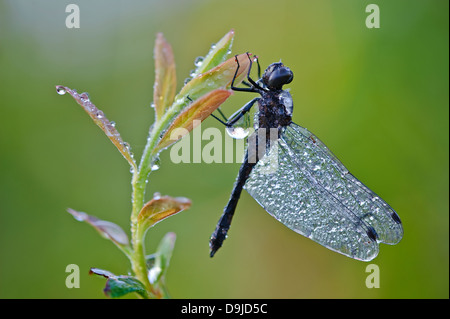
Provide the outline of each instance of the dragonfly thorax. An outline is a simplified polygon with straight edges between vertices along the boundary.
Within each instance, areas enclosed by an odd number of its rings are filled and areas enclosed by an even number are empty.
[[[292,111],[293,107],[292,98],[288,91],[280,90],[275,91],[271,91],[261,92],[261,97],[258,102],[259,103],[258,122],[258,127],[267,129],[274,128],[280,129],[287,126],[291,123],[292,117]]]

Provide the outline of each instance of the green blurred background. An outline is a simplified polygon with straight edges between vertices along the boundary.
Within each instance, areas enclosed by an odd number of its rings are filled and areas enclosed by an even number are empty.
[[[252,52],[258,55],[263,67],[280,59],[294,71],[295,79],[290,85],[294,101],[294,121],[318,135],[353,173],[394,207],[404,222],[405,236],[397,246],[381,245],[379,255],[373,262],[380,267],[380,289],[368,289],[365,285],[367,264],[335,253],[289,230],[271,217],[246,193],[242,196],[234,222],[224,246],[213,259],[209,258],[208,240],[229,197],[240,164],[172,164],[168,150],[161,155],[161,169],[151,174],[148,194],[158,191],[164,194],[189,197],[193,202],[192,208],[159,224],[146,236],[147,249],[150,253],[167,231],[176,231],[177,241],[167,279],[170,294],[176,298],[449,298],[449,154],[448,1],[380,1],[341,0],[299,1],[180,1],[121,1],[1,0],[0,8],[0,298],[103,298],[104,279],[87,275],[90,267],[99,267],[121,275],[130,271],[129,262],[115,246],[101,238],[89,225],[76,222],[65,210],[70,207],[116,223],[128,230],[130,210],[130,176],[128,164],[72,98],[55,94],[55,85],[62,84],[89,93],[93,101],[116,125],[139,159],[154,113],[150,107],[154,75],[153,46],[156,33],[162,32],[173,47],[177,65],[178,88],[194,67],[193,61],[233,27],[236,33],[232,53]],[[79,4],[81,14],[81,29],[67,29],[65,7],[71,3]],[[66,265],[74,263],[81,267],[80,289],[69,289],[65,287]],[[381,16],[381,29],[367,29],[365,7],[370,3],[379,4]],[[250,94],[236,93],[223,106],[223,111],[229,115],[251,98]],[[211,118],[202,123],[203,128],[219,125]]]

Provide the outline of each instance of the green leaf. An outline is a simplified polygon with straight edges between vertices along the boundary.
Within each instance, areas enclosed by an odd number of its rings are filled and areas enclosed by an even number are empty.
[[[110,140],[116,147],[119,151],[134,169],[136,169],[136,165],[133,154],[131,151],[129,144],[123,141],[118,131],[115,127],[115,123],[111,122],[106,118],[105,114],[94,105],[91,101],[88,94],[85,92],[78,95],[77,91],[64,86],[58,85],[56,88],[57,93],[61,95],[65,94],[66,92],[70,94],[76,101],[88,114],[94,121],[96,125],[100,127]]]
[[[158,33],[156,38],[154,51],[155,69],[155,74],[154,93],[153,102],[155,107],[156,119],[159,120],[167,109],[173,102],[176,91],[176,71],[173,52],[171,47],[162,34],[163,33]]]
[[[136,292],[144,298],[149,298],[146,290],[144,284],[134,277],[130,276],[118,276],[116,277],[112,277],[107,280],[104,290],[105,295],[112,298],[118,298],[123,296],[129,293]]]
[[[127,255],[129,255],[131,250],[128,237],[121,227],[114,223],[107,221],[101,220],[94,216],[89,215],[84,212],[80,212],[69,208],[67,210],[76,220],[85,222],[89,224],[93,227],[99,232],[101,236],[112,241]]]
[[[150,267],[149,268],[148,277],[151,284],[158,284],[162,286],[165,286],[164,279],[165,274],[169,266],[176,239],[176,233],[170,232],[163,237],[158,246],[156,253],[146,257],[147,263]]]
[[[191,206],[191,202],[188,198],[180,197],[175,198],[168,196],[162,196],[162,197],[158,195],[144,205],[140,212],[138,216],[138,228],[144,233],[148,228],[153,226],[157,223],[166,218],[182,211],[183,210],[187,209]]]
[[[143,283],[136,278],[131,276],[117,276],[112,273],[108,271],[96,268],[91,268],[88,274],[94,274],[104,276],[102,277],[108,278],[105,286],[104,291],[105,295],[111,298],[118,298],[123,296],[129,293],[136,292],[144,298],[148,298],[147,292]]]
[[[237,68],[236,58],[238,59],[240,66],[236,76],[235,85],[238,85],[246,77],[250,64],[249,57],[245,54],[241,54],[222,63],[210,70],[197,76],[187,83],[176,96],[174,102],[170,108],[171,112],[177,113],[190,103],[190,100],[196,100],[216,89],[226,89],[230,87]]]
[[[171,145],[189,133],[193,129],[195,124],[198,124],[205,119],[219,107],[232,93],[232,91],[220,89],[218,89],[209,93],[194,101],[181,112],[175,119],[166,131],[156,147],[155,150],[157,152]]]
[[[234,36],[234,30],[232,29],[220,40],[216,44],[212,46],[209,52],[199,64],[194,72],[193,77],[205,72],[215,67],[224,61],[231,51],[232,44]]]

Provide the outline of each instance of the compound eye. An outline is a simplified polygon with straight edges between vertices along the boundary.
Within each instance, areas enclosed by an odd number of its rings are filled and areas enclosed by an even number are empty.
[[[276,89],[281,89],[283,85],[290,83],[293,79],[293,73],[289,68],[285,67],[281,67],[273,71],[270,75],[267,83],[269,87]]]

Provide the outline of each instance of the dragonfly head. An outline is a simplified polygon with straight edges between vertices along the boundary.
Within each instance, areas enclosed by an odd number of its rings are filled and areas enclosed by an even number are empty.
[[[293,79],[293,72],[289,68],[285,66],[280,62],[276,63],[272,63],[265,71],[262,77],[263,82],[269,89],[276,90],[281,90],[283,85],[290,83]]]

